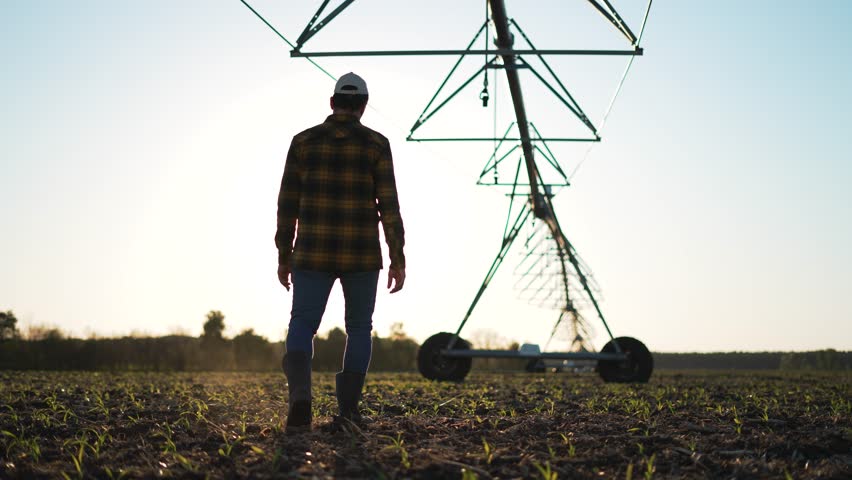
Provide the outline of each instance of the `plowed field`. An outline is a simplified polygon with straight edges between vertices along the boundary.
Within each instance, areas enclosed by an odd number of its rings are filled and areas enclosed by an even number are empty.
[[[852,384],[850,375],[788,374],[658,373],[645,385],[605,384],[593,374],[473,374],[463,383],[434,383],[413,374],[370,374],[362,410],[375,421],[358,432],[325,432],[335,407],[331,374],[315,374],[315,428],[309,433],[286,436],[283,430],[287,396],[283,375],[268,373],[120,373],[0,372],[0,477],[7,478],[301,478],[705,478],[852,478]]]

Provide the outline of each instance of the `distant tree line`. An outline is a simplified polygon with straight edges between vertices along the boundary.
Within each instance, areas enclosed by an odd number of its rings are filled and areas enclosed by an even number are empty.
[[[788,353],[782,354],[779,368],[783,370],[820,370],[837,371],[852,370],[852,352],[840,352],[833,349],[829,349],[811,352],[804,352]]]
[[[17,320],[12,311],[0,312],[0,369],[39,370],[118,370],[173,371],[230,370],[269,371],[278,370],[285,350],[284,342],[271,342],[248,328],[232,338],[224,337],[225,317],[218,309],[207,313],[201,336],[172,335],[163,337],[71,338],[56,328],[31,328],[27,335],[22,335],[17,327]],[[852,370],[852,352],[829,350],[809,352],[654,353],[656,369],[755,370],[822,370],[835,371]],[[405,334],[401,322],[392,326],[389,336],[384,338],[374,333],[370,371],[417,371],[416,360],[419,344]],[[340,328],[334,328],[325,335],[315,337],[313,369],[317,371],[336,371],[340,369],[347,336]],[[475,359],[472,366],[477,370],[523,370],[527,361],[514,359]],[[518,344],[499,337],[492,332],[480,332],[473,340],[474,348],[517,350]]]
[[[654,353],[655,368],[662,369],[696,369],[719,370],[818,370],[837,371],[852,370],[852,352],[843,352],[830,349],[818,351],[808,352],[730,352],[708,353]]]
[[[0,369],[41,370],[128,370],[161,371],[236,370],[265,371],[279,370],[285,349],[284,342],[272,342],[248,329],[231,338],[224,337],[225,317],[218,309],[208,312],[201,337],[178,335],[154,337],[91,338],[87,339],[71,338],[56,328],[34,328],[24,339],[16,327],[17,320],[12,312],[0,312]],[[416,369],[416,358],[418,343],[406,335],[401,324],[395,324],[388,339],[374,334],[371,371],[410,371]],[[316,336],[314,344],[314,371],[336,371],[340,369],[347,337],[341,329],[334,328],[324,336]]]

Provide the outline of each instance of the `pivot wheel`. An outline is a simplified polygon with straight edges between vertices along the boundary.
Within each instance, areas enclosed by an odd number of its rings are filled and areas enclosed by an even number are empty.
[[[418,369],[422,375],[428,379],[443,381],[462,381],[471,370],[472,362],[471,357],[447,357],[441,354],[441,350],[446,349],[455,335],[447,332],[440,332],[427,339],[419,348],[417,358]],[[459,337],[452,349],[457,350],[470,350],[471,344]]]
[[[628,383],[646,383],[649,379],[653,370],[653,357],[645,345],[640,341],[630,337],[619,337],[607,343],[600,353],[617,353],[614,342],[618,343],[621,351],[627,355],[627,360],[599,360],[597,370],[604,382]]]

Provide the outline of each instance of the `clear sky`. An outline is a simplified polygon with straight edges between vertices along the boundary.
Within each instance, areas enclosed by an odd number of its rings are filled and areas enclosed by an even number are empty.
[[[291,136],[324,120],[333,82],[304,59],[289,58],[289,48],[237,0],[116,2],[7,0],[0,3],[0,229],[0,310],[13,310],[24,325],[53,325],[75,335],[200,333],[206,311],[222,310],[231,336],[248,327],[276,341],[284,336],[291,297],[276,280],[275,201]],[[852,132],[851,1],[664,1],[655,1],[643,40],[646,55],[637,59],[598,144],[555,204],[564,230],[594,273],[603,291],[602,307],[615,334],[635,336],[657,351],[852,349]],[[506,206],[504,191],[474,185],[490,153],[488,145],[406,143],[406,133],[453,63],[452,57],[321,59],[320,64],[336,75],[355,70],[368,81],[372,104],[362,122],[384,133],[392,142],[407,238],[408,280],[401,294],[380,294],[373,326],[384,336],[395,321],[418,340],[457,327],[500,245]],[[312,40],[305,50],[463,48],[484,20],[484,2],[359,0]],[[585,1],[507,1],[507,9],[540,48],[624,48],[624,42]],[[511,272],[521,253],[512,252],[466,328],[467,335],[488,330],[506,338],[543,344],[558,313],[527,306],[514,298]],[[553,66],[595,122],[599,123],[627,58],[553,59]],[[422,133],[491,135],[494,116],[476,99],[482,83],[477,81]],[[529,115],[545,136],[559,136],[575,128],[570,116],[525,72],[521,72]],[[320,2],[257,0],[250,3],[293,42]],[[505,81],[490,77],[500,131],[511,121]],[[343,325],[341,291],[336,286],[321,331]],[[634,30],[638,30],[645,1],[614,1]],[[587,147],[562,145],[554,151],[567,170],[576,167]],[[481,57],[462,64],[468,74],[481,65]],[[597,348],[606,340],[595,319]]]

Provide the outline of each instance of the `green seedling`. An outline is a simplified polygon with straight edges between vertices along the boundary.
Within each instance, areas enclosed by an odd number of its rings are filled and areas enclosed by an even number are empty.
[[[404,446],[404,440],[401,436],[401,433],[398,433],[396,438],[390,436],[384,435],[381,437],[388,439],[392,443],[383,449],[390,449],[394,450],[398,452],[400,456],[400,462],[402,466],[406,469],[410,468],[411,466],[408,453]]]
[[[96,459],[98,459],[102,448],[107,442],[112,440],[112,436],[108,432],[107,430],[102,431],[102,432],[95,429],[89,429],[89,432],[93,433],[94,439],[89,445],[89,447],[92,451]]]
[[[563,444],[567,446],[568,450],[568,454],[569,458],[573,458],[576,454],[575,447],[574,443],[572,442],[570,437],[565,435],[565,434],[560,433],[561,439],[562,437]]]
[[[656,454],[653,454],[645,461],[646,465],[646,469],[644,475],[645,480],[650,480],[652,479],[656,469],[655,464],[655,460]]]
[[[533,462],[533,466],[538,470],[541,476],[542,480],[557,480],[558,476],[557,472],[553,471],[551,465],[549,461],[547,461],[544,466],[537,462]]]
[[[141,410],[145,407],[141,399],[137,399],[134,392],[130,391],[129,394],[130,401],[131,403],[136,409]]]
[[[743,422],[742,420],[738,415],[737,409],[735,405],[732,408],[733,415],[733,419],[735,426],[736,433],[739,435],[742,433]]]
[[[80,435],[71,440],[64,441],[63,448],[71,445],[79,447],[77,456],[81,463],[86,449],[90,450],[96,459],[98,459],[103,446],[112,439],[107,430],[101,431],[94,428],[89,428],[80,433]],[[89,439],[91,433],[93,439],[91,442]]]
[[[46,428],[50,428],[53,422],[53,418],[48,409],[39,409],[34,411],[32,415],[32,419],[40,423]]]
[[[80,479],[84,479],[84,474],[82,464],[82,454],[83,450],[81,446],[78,456],[71,455],[71,458],[74,465],[75,469],[76,476],[74,478]],[[66,480],[70,480],[72,478],[66,473],[62,471],[62,475]]]
[[[852,403],[848,399],[837,396],[833,396],[831,400],[831,412],[833,417],[838,418],[842,416],[846,416],[852,413]]]
[[[25,438],[23,433],[19,436],[3,429],[0,433],[3,436],[6,447],[6,458],[10,458],[13,452],[18,452],[24,455],[30,455],[37,463],[41,456],[41,451],[36,438]]]
[[[181,427],[181,426],[186,430],[190,430],[191,426],[189,422],[189,420],[182,412],[181,416],[173,425],[177,427]]]
[[[235,447],[242,443],[245,438],[241,436],[234,439],[233,441],[229,441],[227,434],[223,432],[222,435],[224,443],[218,450],[218,454],[223,457],[227,458],[231,458]]]
[[[19,418],[17,412],[14,408],[7,404],[2,406],[6,407],[9,411],[9,413],[8,414],[13,422],[13,423],[18,424],[19,422]]]
[[[488,443],[484,437],[482,437],[483,448],[484,452],[484,457],[486,461],[486,464],[490,465],[493,459],[493,452],[492,448],[489,443]]]
[[[110,480],[121,480],[127,476],[127,471],[121,470],[120,469],[116,475],[109,467],[105,467],[104,472]]]
[[[247,414],[246,412],[242,412],[240,416],[239,426],[240,430],[242,436],[245,436],[247,427],[247,422],[246,420]]]
[[[176,445],[172,439],[173,435],[173,432],[170,425],[168,423],[164,423],[162,427],[162,431],[156,432],[155,435],[163,438],[163,443],[162,448],[163,453],[176,453],[177,451]]]
[[[172,453],[172,457],[177,463],[181,465],[181,467],[190,472],[195,473],[198,471],[197,467],[185,457],[177,453]]]
[[[50,410],[56,415],[61,415],[63,424],[67,422],[68,417],[74,415],[73,412],[60,402],[57,399],[55,390],[45,397],[44,400]]]
[[[91,413],[99,413],[103,415],[106,419],[110,418],[109,408],[105,405],[104,399],[99,392],[94,392],[95,401],[94,401],[95,405],[88,411]]]
[[[552,398],[548,397],[544,401],[547,406],[547,411],[548,415],[552,416],[554,414],[555,406],[555,402]]]

